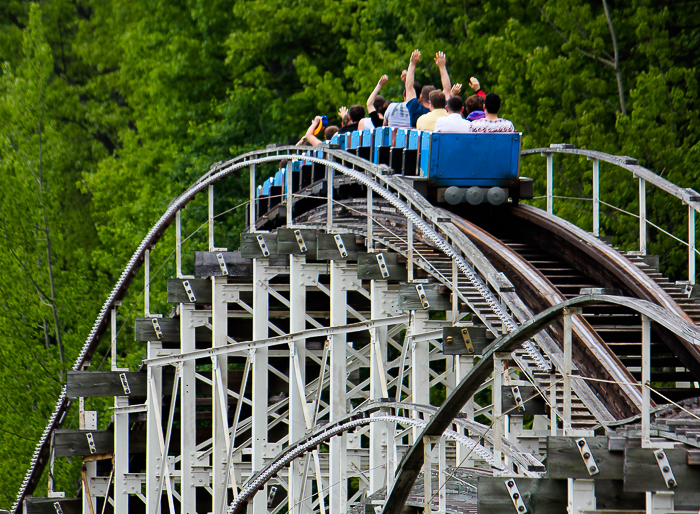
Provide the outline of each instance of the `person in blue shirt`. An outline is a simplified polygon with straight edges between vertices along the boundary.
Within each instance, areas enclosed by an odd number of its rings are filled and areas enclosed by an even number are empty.
[[[415,75],[415,68],[421,57],[421,52],[417,49],[412,52],[406,76],[406,86],[405,90],[406,106],[409,112],[411,127],[415,128],[419,117],[431,111],[430,102],[430,93],[436,89],[434,86],[424,86],[420,92],[420,99],[414,89]],[[452,96],[452,88],[446,66],[446,55],[442,52],[438,52],[435,58],[435,62],[439,69],[442,83],[444,96],[446,101]]]
[[[406,106],[409,112],[411,127],[415,127],[419,117],[430,112],[429,103],[429,96],[431,91],[435,89],[434,86],[427,85],[422,87],[419,98],[417,92],[414,88],[415,74],[415,68],[421,57],[420,51],[416,49],[412,52],[406,76],[405,87],[405,92]]]

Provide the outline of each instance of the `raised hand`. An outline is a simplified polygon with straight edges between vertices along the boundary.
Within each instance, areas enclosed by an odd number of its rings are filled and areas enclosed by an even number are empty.
[[[440,51],[436,53],[435,59],[434,59],[437,66],[441,68],[445,66],[446,64],[446,57],[444,53],[445,52]]]
[[[408,70],[403,70],[401,74],[401,81],[404,82],[406,81],[407,71]]]
[[[457,83],[453,85],[451,89],[451,95],[456,95],[461,91],[462,85],[459,83]]]
[[[341,119],[343,119],[345,115],[349,114],[348,113],[348,109],[345,107],[347,106],[341,106],[339,109],[338,114]]]
[[[389,79],[387,75],[385,74],[383,75],[382,75],[377,84],[380,88],[387,83]]]
[[[420,51],[417,49],[412,52],[410,59],[410,62],[415,65],[416,64],[420,61],[421,55]]]
[[[478,91],[480,88],[480,84],[478,80],[474,77],[471,77],[470,80],[469,85],[474,91]]]

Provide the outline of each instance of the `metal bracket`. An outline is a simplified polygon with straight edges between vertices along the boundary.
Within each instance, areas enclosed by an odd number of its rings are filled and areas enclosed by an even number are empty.
[[[270,509],[273,507],[274,503],[275,496],[277,491],[277,487],[276,486],[272,486],[269,491],[267,499],[267,508]]]
[[[223,253],[217,253],[216,255],[221,271],[222,275],[226,276],[230,274],[229,273],[224,259]]]
[[[295,237],[300,250],[303,254],[307,252],[307,247],[304,240],[302,235],[301,230],[297,229],[294,232]]]
[[[588,445],[584,438],[580,438],[575,441],[580,452],[585,464],[588,471],[590,475],[594,475],[599,473],[599,469]]]
[[[348,253],[345,246],[342,238],[340,234],[336,234],[334,237],[337,247],[341,257],[344,258],[348,256]]]
[[[473,344],[469,335],[468,328],[464,326],[461,330],[461,334],[466,348],[468,353],[471,354],[475,353],[475,350]]]
[[[428,300],[424,289],[422,284],[419,283],[414,285],[421,302],[422,307],[424,310],[428,310],[430,306],[430,304]]]
[[[507,489],[515,507],[517,512],[520,514],[525,514],[528,512],[526,507],[523,501],[518,488],[514,480],[515,479],[508,479],[504,481]]]
[[[125,395],[129,395],[131,393],[129,384],[125,373],[122,373],[119,375]]]
[[[59,502],[54,502],[54,504],[53,505],[57,514],[63,514],[63,511]]]
[[[257,240],[261,250],[264,257],[268,257],[270,256],[270,252],[267,246],[264,238],[263,235],[259,234],[257,236]]]
[[[662,473],[668,489],[671,489],[677,486],[677,482],[674,475],[669,462],[665,454],[664,450],[658,450],[653,452],[654,454],[658,465]]]
[[[384,256],[382,253],[377,253],[376,256],[377,261],[383,278],[387,278],[391,275],[390,274],[388,270]]]
[[[196,302],[196,297],[193,291],[190,283],[188,280],[184,280],[182,283],[183,286],[190,301],[191,302]]]
[[[94,440],[93,435],[90,431],[86,435],[87,440],[89,447],[90,452],[91,454],[95,454],[98,452],[97,451]]]
[[[519,387],[517,386],[512,386],[511,389],[517,408],[519,412],[524,412],[525,408],[521,393],[520,394]]]
[[[162,340],[163,338],[163,333],[157,318],[151,318],[151,321],[156,334],[157,339]]]

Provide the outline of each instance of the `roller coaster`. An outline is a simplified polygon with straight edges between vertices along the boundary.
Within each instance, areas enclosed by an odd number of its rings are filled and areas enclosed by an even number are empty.
[[[427,513],[698,512],[700,506],[700,312],[695,284],[695,212],[700,210],[700,194],[666,181],[630,158],[558,145],[521,152],[521,135],[444,135],[382,129],[335,139],[317,147],[276,145],[218,163],[170,204],[136,249],[96,319],[37,446],[11,513],[182,513]],[[600,236],[600,163],[625,170],[639,187],[639,234],[639,250],[623,254]],[[671,196],[688,210],[688,241],[669,234],[688,249],[688,281],[672,282],[659,271],[658,257],[647,253],[647,227],[669,233],[646,218],[647,186]],[[592,233],[553,214],[554,159],[589,159],[593,166]],[[215,189],[224,190],[227,178],[248,172],[250,192],[239,249],[229,251],[216,226],[229,211],[217,212]],[[160,278],[151,263],[154,245],[174,239],[175,276],[166,280],[171,314],[150,312],[151,285]],[[192,269],[183,270],[188,240],[182,233],[185,207],[202,193],[208,206],[206,251],[195,251]],[[520,176],[520,159],[541,155],[547,160],[546,211],[520,202],[532,196],[532,182]],[[82,461],[81,482],[73,498],[55,489],[55,462],[63,457]],[[147,356],[138,371],[118,367],[122,319]],[[114,397],[112,419],[99,421],[84,399]],[[109,342],[111,370],[88,370],[102,340]],[[143,317],[118,316],[123,300],[143,295]],[[67,429],[66,416],[77,400],[81,427]],[[42,479],[48,475],[47,497],[34,496]],[[143,291],[129,286],[143,272]]]

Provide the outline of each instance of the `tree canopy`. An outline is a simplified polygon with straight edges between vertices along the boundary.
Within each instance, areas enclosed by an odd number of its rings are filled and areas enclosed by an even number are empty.
[[[682,187],[698,187],[700,176],[699,2],[685,1],[485,0],[481,1],[373,0],[5,0],[0,9],[0,282],[0,508],[9,508],[64,380],[106,295],[136,245],[172,199],[215,162],[269,143],[296,141],[317,113],[337,122],[338,106],[364,102],[380,76],[386,72],[391,79],[381,94],[401,99],[401,74],[414,47],[424,52],[417,77],[422,84],[439,83],[439,73],[430,56],[440,49],[446,53],[453,84],[477,76],[485,90],[498,92],[503,98],[502,116],[513,121],[527,149],[564,142],[583,148],[628,155]],[[591,197],[591,165],[573,158],[555,161],[555,195]],[[635,182],[617,170],[602,166],[601,196],[605,201],[634,212],[638,202]],[[680,236],[686,229],[686,213],[665,196],[650,194],[650,219]],[[636,219],[604,207],[603,232],[624,248],[631,248],[636,237]],[[652,231],[649,251],[660,254],[666,272],[680,275],[684,260],[668,238]],[[591,224],[590,203],[558,199],[556,213],[587,228]],[[535,195],[543,194],[544,162],[533,157],[523,161],[523,174],[535,178]],[[247,177],[241,175],[226,192],[232,206],[247,198]],[[137,366],[144,350],[132,343],[120,357],[125,365]],[[240,216],[232,218],[231,235],[245,220]],[[60,483],[56,486],[72,492],[76,484]],[[104,351],[91,364],[97,370]]]

